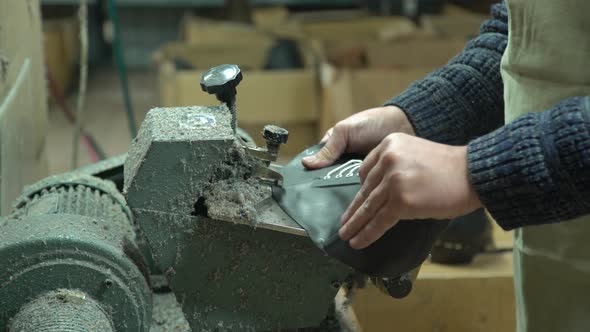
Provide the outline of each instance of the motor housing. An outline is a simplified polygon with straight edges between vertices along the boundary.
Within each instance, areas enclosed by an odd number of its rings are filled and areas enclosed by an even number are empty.
[[[32,322],[29,318],[31,309],[48,311],[46,315],[42,311],[36,316],[47,317],[47,322],[30,331],[89,331],[77,322],[95,319],[98,326],[112,325],[112,331],[148,331],[151,320],[151,293],[149,285],[149,275],[143,258],[136,244],[136,233],[130,212],[123,198],[112,182],[85,175],[71,173],[45,179],[26,188],[18,200],[12,213],[0,222],[0,305],[4,314],[0,316],[0,331],[21,331],[16,328],[25,322]]]

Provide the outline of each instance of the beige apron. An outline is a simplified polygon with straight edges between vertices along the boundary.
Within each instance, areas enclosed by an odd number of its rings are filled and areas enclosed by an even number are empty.
[[[508,0],[509,19],[509,43],[502,60],[502,75],[504,82],[505,114],[507,124],[524,113],[544,111],[567,97],[590,95],[590,0]],[[590,215],[570,222],[549,225],[526,227],[515,232],[515,243],[514,258],[518,332],[569,331],[590,331]]]

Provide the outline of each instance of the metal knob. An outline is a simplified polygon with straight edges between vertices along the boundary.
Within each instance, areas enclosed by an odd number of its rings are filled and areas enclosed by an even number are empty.
[[[236,87],[241,81],[243,77],[239,67],[234,64],[224,64],[212,68],[205,72],[201,78],[201,82],[200,83],[202,90],[210,94],[214,94],[219,101],[225,103],[229,109],[232,115],[232,128],[235,132],[237,126],[236,105],[236,96],[237,92]]]
[[[371,278],[375,286],[385,293],[395,298],[400,299],[406,297],[411,291],[413,287],[413,283],[412,278],[409,274],[404,274],[396,278]]]
[[[274,154],[278,154],[279,146],[287,143],[289,134],[287,130],[283,128],[279,127],[275,125],[266,125],[262,131],[262,135],[267,145],[267,149],[269,153]]]
[[[278,145],[281,144],[286,144],[288,140],[288,136],[289,134],[287,130],[283,128],[279,127],[275,125],[266,125],[263,130],[262,134],[265,141],[274,143]]]

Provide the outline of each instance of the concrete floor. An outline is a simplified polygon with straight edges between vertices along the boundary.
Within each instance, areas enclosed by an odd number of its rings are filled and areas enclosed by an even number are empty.
[[[124,110],[124,103],[116,71],[111,66],[92,69],[89,75],[86,105],[83,115],[84,126],[93,136],[109,157],[126,152],[130,145],[131,139],[128,129],[127,120]],[[47,140],[49,156],[49,170],[51,174],[55,174],[65,172],[71,169],[72,149],[74,126],[68,122],[65,115],[51,102],[49,117],[49,131]],[[154,70],[144,70],[142,71],[130,71],[129,76],[131,95],[138,129],[148,110],[158,105],[158,97],[157,76]],[[84,147],[80,146],[78,162],[79,166],[87,165],[90,161]],[[68,99],[70,107],[75,110],[77,91],[73,90]]]

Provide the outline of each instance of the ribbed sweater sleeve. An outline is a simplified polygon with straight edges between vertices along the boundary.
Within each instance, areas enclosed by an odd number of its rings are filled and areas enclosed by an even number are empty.
[[[490,132],[503,124],[503,86],[500,69],[501,58],[507,44],[508,24],[507,10],[504,3],[492,6],[492,18],[482,24],[479,36],[468,43],[465,49],[445,66],[413,84],[403,93],[387,102],[386,105],[396,105],[404,111],[418,136],[437,142],[456,145],[465,144],[474,138]]]
[[[507,230],[522,226],[557,222],[567,220],[590,213],[590,97],[572,97],[561,102],[551,109],[540,113],[530,113],[493,132],[473,140],[468,146],[468,168],[472,182],[482,202],[500,225]]]
[[[501,58],[507,44],[508,24],[505,3],[492,7],[492,18],[483,24],[479,36],[468,43],[463,52],[451,60],[447,65],[414,84],[402,94],[390,100],[386,105],[398,105],[406,114],[413,126],[417,135],[430,140],[453,145],[468,144],[468,166],[470,178],[480,199],[501,227],[508,230],[524,226],[560,222],[590,213],[590,97],[575,97],[564,100],[550,109],[543,112],[526,114],[507,125],[502,127],[504,121],[503,86],[500,71]]]

